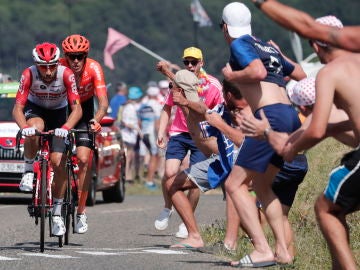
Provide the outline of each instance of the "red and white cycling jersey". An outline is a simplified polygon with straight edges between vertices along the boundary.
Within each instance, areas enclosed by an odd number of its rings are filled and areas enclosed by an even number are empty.
[[[69,104],[79,104],[80,99],[77,90],[74,74],[70,69],[60,65],[57,68],[56,78],[49,84],[44,83],[41,79],[38,71],[35,65],[33,65],[23,71],[20,81],[19,88],[16,97],[16,103],[25,106],[27,100],[43,108],[54,110],[65,107]]]
[[[80,97],[81,103],[93,97],[94,95],[98,97],[107,95],[106,88],[105,80],[102,68],[100,64],[96,61],[90,58],[86,58],[86,62],[82,72],[81,77],[78,82],[78,90]],[[70,67],[65,58],[60,58],[59,63],[67,67]]]

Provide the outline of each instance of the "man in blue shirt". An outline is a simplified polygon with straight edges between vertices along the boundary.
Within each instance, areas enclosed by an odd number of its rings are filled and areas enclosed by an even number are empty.
[[[270,122],[272,129],[291,133],[301,125],[296,111],[291,104],[286,94],[284,76],[289,76],[298,81],[307,76],[299,65],[293,65],[287,61],[275,47],[252,36],[251,27],[251,14],[249,10],[243,3],[234,2],[227,5],[223,10],[221,27],[224,37],[230,48],[230,61],[222,70],[225,79],[237,85],[250,107],[256,118],[259,118],[259,109],[263,109]],[[277,155],[268,142],[246,137],[239,152],[235,165],[225,183],[225,188],[235,206],[243,225],[253,242],[254,250],[234,265],[248,267],[269,266],[275,263],[290,263],[293,259],[287,249],[283,223],[281,205],[277,197],[272,190],[272,181],[284,163],[281,156]],[[267,240],[263,231],[257,215],[257,210],[248,191],[250,180],[259,199],[262,203],[266,217],[273,231],[276,241],[274,254]]]
[[[119,108],[126,103],[128,91],[126,83],[122,82],[121,82],[117,84],[117,91],[116,95],[111,98],[110,103],[111,112],[110,116],[116,119],[118,118],[118,116]],[[118,121],[120,120],[119,118]]]

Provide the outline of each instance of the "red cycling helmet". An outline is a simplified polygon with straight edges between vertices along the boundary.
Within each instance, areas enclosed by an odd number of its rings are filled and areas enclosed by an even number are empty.
[[[40,64],[55,64],[58,62],[60,54],[60,50],[59,49],[55,44],[46,42],[45,43],[39,44],[33,49],[32,54],[35,63]]]
[[[62,43],[62,48],[64,53],[85,53],[87,54],[89,52],[90,44],[89,40],[85,38],[85,37],[78,34],[74,34],[67,37],[66,37]]]

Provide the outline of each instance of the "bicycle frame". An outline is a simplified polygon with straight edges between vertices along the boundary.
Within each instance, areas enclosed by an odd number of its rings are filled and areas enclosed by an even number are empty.
[[[38,160],[34,164],[34,174],[36,177],[35,187],[33,190],[33,206],[38,207],[42,202],[40,195],[41,193],[41,183],[42,171],[46,168],[46,206],[49,210],[53,204],[51,184],[52,184],[52,169],[50,161],[49,143],[49,139],[44,136],[40,136],[40,144],[41,148],[38,154]],[[43,165],[45,162],[47,166],[43,167]]]

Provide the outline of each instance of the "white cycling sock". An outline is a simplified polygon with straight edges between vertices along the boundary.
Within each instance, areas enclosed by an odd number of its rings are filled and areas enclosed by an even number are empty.
[[[61,211],[63,200],[63,198],[59,199],[57,198],[53,198],[53,210],[52,214],[55,215],[61,216],[59,215],[61,215]]]
[[[25,172],[33,172],[33,164],[35,159],[33,158],[30,159],[24,156],[25,166]]]

